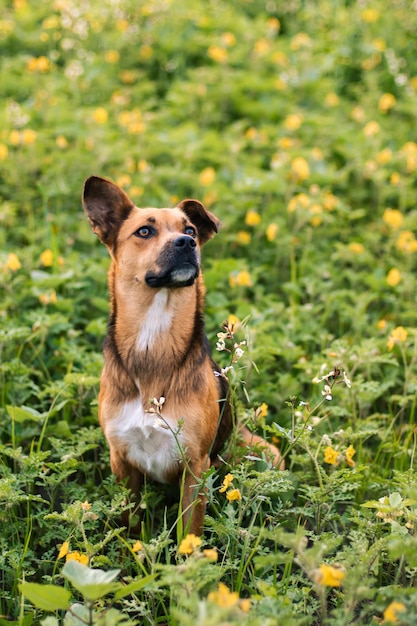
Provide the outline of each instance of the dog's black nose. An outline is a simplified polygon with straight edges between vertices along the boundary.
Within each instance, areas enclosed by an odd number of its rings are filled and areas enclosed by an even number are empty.
[[[194,238],[188,235],[183,235],[174,240],[174,245],[179,248],[182,248],[187,249],[187,248],[191,249],[196,247],[196,242]]]

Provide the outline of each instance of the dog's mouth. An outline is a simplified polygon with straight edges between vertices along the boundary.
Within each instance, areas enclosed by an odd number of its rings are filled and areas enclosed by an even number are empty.
[[[166,271],[159,273],[148,272],[148,273],[145,277],[145,281],[148,286],[155,288],[160,288],[165,287],[171,288],[192,286],[199,274],[199,268],[198,264],[190,262],[184,262]]]
[[[173,288],[192,286],[198,276],[200,269],[198,248],[195,239],[187,235],[181,235],[172,241],[162,250],[156,263],[156,269],[149,270],[145,277],[145,281],[148,286],[155,288],[160,288],[164,287]]]

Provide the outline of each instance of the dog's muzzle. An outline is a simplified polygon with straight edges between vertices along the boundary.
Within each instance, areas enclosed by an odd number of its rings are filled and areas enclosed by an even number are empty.
[[[169,243],[161,253],[157,262],[157,266],[160,267],[160,272],[150,272],[146,275],[145,280],[148,286],[155,288],[168,287],[183,287],[192,285],[199,274],[200,264],[199,254],[196,240],[192,237],[188,235],[181,235]]]

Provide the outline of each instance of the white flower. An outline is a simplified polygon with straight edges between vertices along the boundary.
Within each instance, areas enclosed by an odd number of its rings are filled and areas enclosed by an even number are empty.
[[[332,400],[332,391],[330,386],[326,384],[323,389],[322,394],[325,398],[325,399],[329,401]]]
[[[235,349],[235,357],[236,359],[240,359],[243,355],[244,354],[244,350],[241,348],[239,347]]]
[[[343,371],[343,379],[345,383],[348,388],[351,388],[351,382],[347,375],[345,371]]]

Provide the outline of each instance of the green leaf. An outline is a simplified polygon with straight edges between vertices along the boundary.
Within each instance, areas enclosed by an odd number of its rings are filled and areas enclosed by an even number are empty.
[[[64,626],[83,626],[90,623],[90,612],[88,608],[84,605],[79,603],[74,603],[76,604],[71,605],[71,612],[67,612],[64,619]]]
[[[19,407],[7,405],[6,407],[8,413],[13,420],[20,423],[24,422],[28,420],[39,422],[43,420],[45,416],[34,409],[25,406]]]
[[[64,588],[54,585],[44,585],[36,583],[23,583],[19,585],[19,591],[33,604],[38,608],[47,611],[55,611],[69,608],[71,595],[70,591]]]
[[[389,502],[390,506],[396,509],[398,509],[403,502],[403,500],[401,496],[398,492],[394,492],[389,495]]]
[[[119,574],[121,570],[112,570],[106,571],[99,569],[92,569],[76,561],[72,560],[66,563],[62,571],[63,576],[68,579],[75,588],[88,600],[94,601],[120,588],[120,584],[114,582],[114,580]]]
[[[115,593],[115,599],[118,600],[140,590],[146,586],[153,581],[157,576],[153,574],[140,579],[135,581],[123,587]]]

